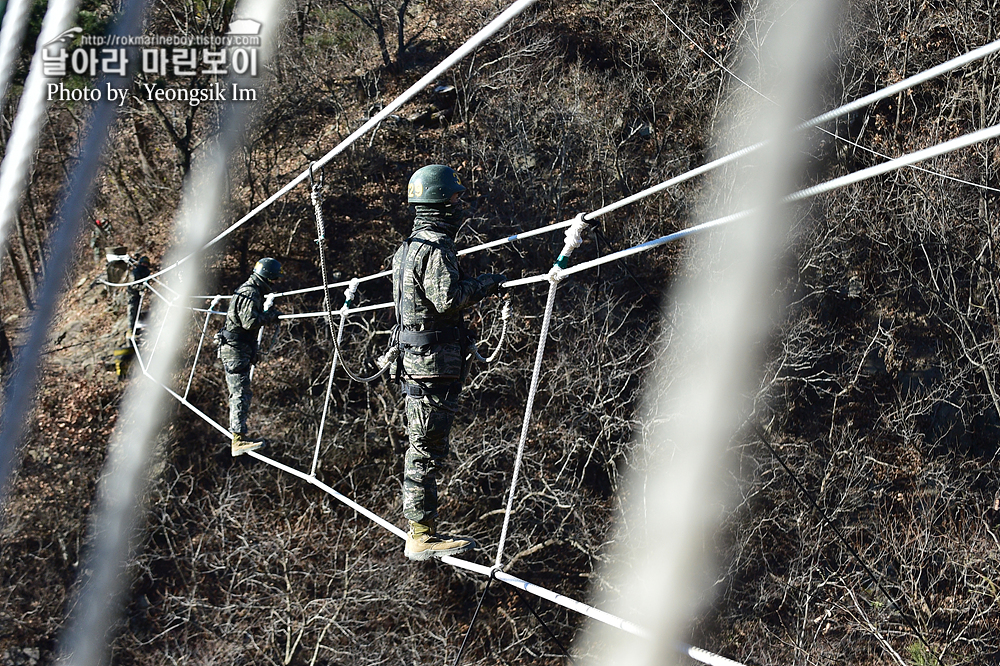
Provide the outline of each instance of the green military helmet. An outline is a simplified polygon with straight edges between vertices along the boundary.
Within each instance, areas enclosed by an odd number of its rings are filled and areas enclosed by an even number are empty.
[[[450,167],[443,165],[428,165],[417,170],[410,178],[407,191],[408,203],[428,203],[432,204],[448,202],[454,194],[464,192],[466,189],[461,183],[456,172]]]
[[[269,283],[278,280],[281,276],[281,264],[275,258],[265,257],[257,261],[253,270],[254,274],[260,277]]]

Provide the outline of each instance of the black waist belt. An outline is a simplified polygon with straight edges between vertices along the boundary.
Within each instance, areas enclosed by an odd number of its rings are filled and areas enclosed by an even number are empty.
[[[413,397],[438,396],[445,396],[451,394],[457,396],[462,387],[461,382],[456,381],[450,384],[440,385],[423,386],[406,382],[401,382],[401,388],[404,394]]]
[[[219,336],[225,340],[228,344],[252,344],[256,342],[254,336],[248,331],[244,331],[243,334],[239,332],[223,329],[219,332]]]
[[[433,344],[440,344],[461,341],[463,329],[456,327],[452,327],[439,330],[420,331],[402,330],[399,334],[399,343],[415,346],[423,346]]]

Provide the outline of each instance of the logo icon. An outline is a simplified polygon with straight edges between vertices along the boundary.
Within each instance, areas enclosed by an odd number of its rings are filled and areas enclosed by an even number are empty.
[[[63,32],[55,38],[44,45],[44,49],[53,45],[61,43],[69,44],[77,35],[83,32],[83,29],[79,27],[72,27]]]

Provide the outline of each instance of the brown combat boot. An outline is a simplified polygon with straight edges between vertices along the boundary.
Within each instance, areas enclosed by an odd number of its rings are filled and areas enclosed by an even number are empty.
[[[404,553],[409,560],[422,561],[435,557],[453,556],[478,547],[475,541],[470,538],[462,537],[454,537],[437,534],[432,520],[427,524],[410,521],[410,530],[406,538]]]
[[[259,437],[246,434],[234,433],[232,439],[231,453],[234,458],[244,453],[258,449],[265,445],[265,440]]]

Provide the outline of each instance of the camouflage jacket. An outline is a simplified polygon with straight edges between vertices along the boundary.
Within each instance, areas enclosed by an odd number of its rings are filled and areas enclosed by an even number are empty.
[[[227,341],[227,344],[232,344],[253,349],[256,345],[257,334],[261,326],[274,320],[277,311],[264,312],[263,307],[264,294],[268,292],[269,288],[263,280],[255,275],[251,275],[249,279],[237,289],[229,304],[224,328],[227,333],[238,338],[238,342]]]
[[[148,277],[151,273],[150,267],[142,264],[136,264],[132,269],[132,274],[131,281],[142,280]],[[144,283],[136,284],[130,285],[127,289],[130,293],[137,294],[144,285]]]
[[[402,344],[403,380],[456,380],[462,378],[464,361],[467,349],[463,311],[484,297],[485,291],[478,279],[465,277],[460,270],[454,240],[457,227],[441,219],[436,219],[419,207],[411,234],[395,253],[393,260],[393,292],[395,296],[397,321],[401,331],[441,331],[458,328],[455,340],[422,345]]]

